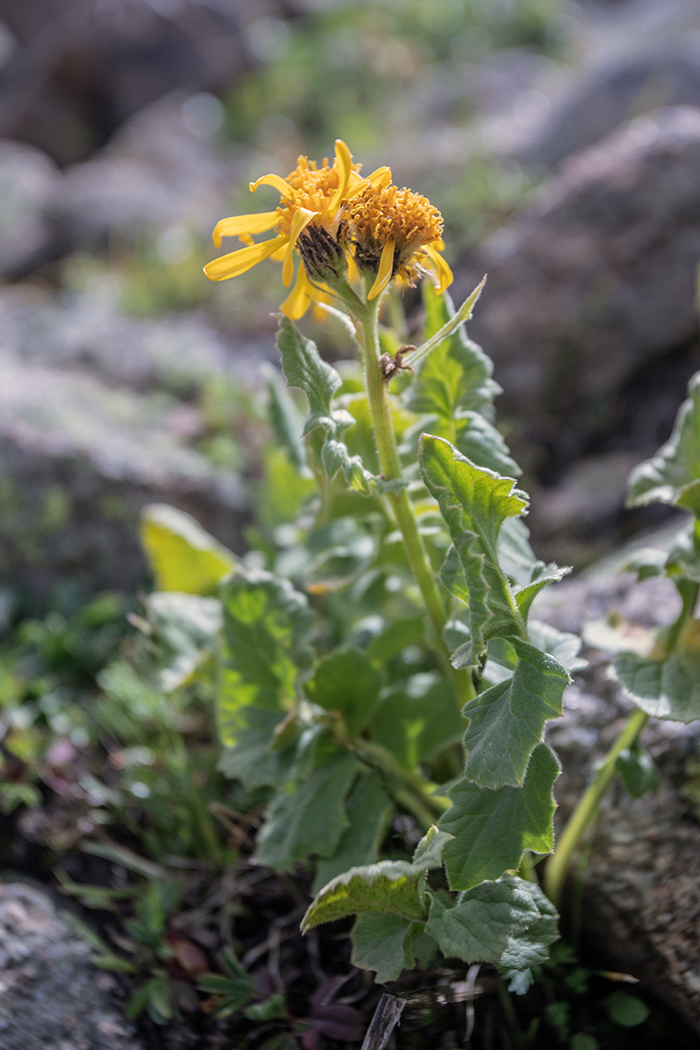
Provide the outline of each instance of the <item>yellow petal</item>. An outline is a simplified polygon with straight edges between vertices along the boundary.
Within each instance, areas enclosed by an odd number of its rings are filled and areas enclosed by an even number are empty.
[[[259,244],[249,246],[214,260],[204,267],[204,271],[207,277],[215,281],[225,280],[242,274],[271,255],[288,241],[288,236],[280,236]]]
[[[395,243],[395,240],[389,240],[384,245],[376,278],[374,283],[368,295],[368,300],[372,300],[378,296],[386,287],[391,279],[393,270]]]
[[[294,265],[293,252],[297,239],[306,227],[319,212],[298,207],[292,220],[288,245],[286,251],[283,268],[283,282],[286,288],[292,284]]]
[[[298,320],[306,313],[312,301],[313,289],[306,274],[305,267],[300,265],[296,281],[292,290],[289,295],[281,305],[281,310],[289,319]]]
[[[295,200],[296,194],[293,188],[281,177],[275,174],[268,174],[249,184],[250,191],[254,193],[260,185],[270,185],[278,189],[282,196]]]
[[[213,242],[216,248],[220,248],[223,236],[237,236],[241,234],[253,234],[265,232],[273,227],[279,219],[278,211],[271,212],[224,218],[219,221],[214,229],[212,236]]]
[[[453,281],[453,275],[451,270],[447,263],[437,250],[433,244],[424,246],[424,250],[428,255],[433,264],[437,281],[435,288],[436,292],[440,294],[446,290]]]
[[[270,258],[273,262],[279,263],[283,263],[285,259],[286,255],[286,244],[285,244],[271,255]]]
[[[334,216],[345,196],[352,170],[352,156],[347,146],[343,140],[337,139],[335,143],[335,149],[336,161],[339,172],[339,184],[329,207],[329,215]]]
[[[386,166],[382,166],[368,176],[368,180],[373,188],[384,188],[390,184],[392,179],[391,169]]]
[[[370,187],[370,183],[369,179],[364,179],[348,187],[345,193],[344,200],[346,201],[352,199]]]

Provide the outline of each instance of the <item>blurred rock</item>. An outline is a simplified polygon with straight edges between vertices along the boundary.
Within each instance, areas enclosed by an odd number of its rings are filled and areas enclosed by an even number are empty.
[[[0,278],[13,280],[30,273],[53,253],[53,232],[44,212],[56,189],[60,177],[55,165],[45,154],[31,147],[8,141],[0,141]]]
[[[571,154],[596,143],[628,120],[662,107],[674,105],[700,105],[700,45],[695,44],[683,50],[639,55],[620,60],[590,73],[570,91],[568,99],[556,108],[538,140],[520,155],[527,164],[551,168]]]
[[[659,771],[660,787],[636,800],[629,797],[620,782],[616,782],[603,803],[588,863],[580,873],[585,882],[581,931],[603,966],[630,974],[644,982],[649,990],[681,1013],[696,1032],[700,1032],[700,980],[698,920],[700,913],[700,824],[697,807],[687,798],[687,787],[700,741],[698,721],[687,725],[651,719],[641,741],[649,750]],[[561,758],[564,771],[554,785],[559,806],[554,823],[560,829],[593,776],[597,765],[619,734],[633,706],[605,675],[607,660],[590,650],[591,668],[576,675],[576,683],[566,691],[564,717],[550,724],[548,739]],[[666,579],[651,579],[637,585],[631,575],[619,576],[607,565],[586,577],[556,585],[536,606],[532,614],[564,630],[579,630],[584,622],[609,614],[614,609],[632,622],[654,629],[672,622],[681,607],[675,587]],[[562,902],[565,914],[573,908],[570,895]]]
[[[0,136],[23,140],[42,149],[62,165],[86,159],[127,117],[176,88],[221,92],[252,64],[245,37],[245,23],[265,5],[255,0],[35,0],[29,3],[0,0],[0,17],[18,44],[4,65],[0,89]]]
[[[3,997],[0,1015],[0,1045],[6,1050],[142,1050],[142,1042],[136,1038],[134,1024],[125,1018],[123,1000],[118,994],[119,987],[115,976],[93,966],[89,960],[94,951],[72,928],[57,910],[50,896],[36,887],[22,883],[10,882],[0,885],[0,989]]]
[[[138,542],[138,513],[147,502],[167,502],[192,514],[206,528],[234,550],[242,547],[241,530],[246,514],[246,502],[238,475],[216,468],[187,443],[200,423],[194,410],[163,395],[143,396],[127,389],[110,388],[94,376],[24,362],[7,351],[0,359],[0,577],[36,598],[43,598],[59,580],[69,578],[87,590],[132,589],[142,581],[146,567]]]
[[[208,240],[212,229],[225,210],[231,187],[240,180],[240,160],[232,150],[220,147],[218,134],[224,111],[216,98],[203,92],[192,96],[177,92],[143,109],[120,129],[106,147],[87,162],[69,168],[58,185],[47,211],[57,237],[67,250],[99,250],[106,246],[123,247],[141,243],[170,228],[184,228]]]
[[[696,273],[700,250],[700,109],[675,106],[638,119],[594,147],[570,159],[555,178],[543,185],[536,203],[511,226],[488,241],[457,279],[455,296],[467,291],[485,271],[490,276],[469,332],[495,358],[496,376],[506,391],[499,403],[501,410],[516,417],[523,432],[513,434],[513,443],[526,463],[560,467],[613,433],[619,421],[621,392],[646,369],[686,348],[695,347],[685,360],[688,377],[700,364],[697,347]]]

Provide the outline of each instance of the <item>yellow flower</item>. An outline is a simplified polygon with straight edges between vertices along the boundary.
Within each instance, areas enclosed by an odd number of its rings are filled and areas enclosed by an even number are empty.
[[[436,275],[440,291],[451,283],[452,275],[440,254],[442,217],[423,196],[391,186],[391,170],[383,166],[363,180],[345,142],[336,139],[334,163],[329,166],[327,158],[321,167],[301,156],[296,169],[284,179],[275,174],[267,174],[249,185],[252,193],[262,185],[271,185],[281,193],[281,202],[275,211],[221,219],[213,231],[214,245],[220,248],[223,236],[237,236],[247,246],[207,263],[203,271],[212,280],[219,281],[240,275],[268,257],[283,262],[283,284],[289,288],[293,283],[295,250],[302,256],[295,284],[280,309],[293,320],[303,316],[310,305],[332,301],[331,283],[357,279],[364,270],[376,278],[367,298],[376,298],[394,276],[409,283],[431,269]],[[275,236],[256,244],[253,236],[274,230]]]

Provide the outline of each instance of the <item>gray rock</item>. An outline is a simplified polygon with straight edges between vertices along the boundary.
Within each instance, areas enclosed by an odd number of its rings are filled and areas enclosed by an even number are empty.
[[[221,541],[239,551],[246,502],[238,476],[216,468],[187,444],[188,430],[199,425],[195,414],[171,398],[143,396],[127,389],[112,389],[92,375],[25,363],[8,353],[0,359],[0,573],[6,582],[14,583],[41,598],[58,580],[69,577],[89,590],[134,588],[143,577],[145,566],[138,542],[138,515],[141,507],[148,502],[168,502],[192,514]]]
[[[107,145],[88,161],[67,168],[47,209],[47,217],[54,229],[56,238],[68,249],[97,250],[109,243],[113,246],[143,245],[147,240],[171,228],[182,229],[208,240],[215,223],[226,211],[230,187],[240,180],[241,159],[231,147],[223,148],[218,137],[224,109],[213,95],[176,92],[144,108],[121,127]]]
[[[700,986],[698,962],[700,958],[700,823],[698,811],[688,798],[689,762],[698,752],[700,728],[697,722],[685,725],[651,719],[641,740],[653,756],[661,780],[659,789],[633,801],[617,781],[603,803],[587,865],[580,875],[584,881],[583,934],[595,944],[602,965],[631,974],[645,983],[652,992],[680,1012],[696,1031],[700,1032]],[[605,675],[607,659],[590,649],[591,668],[576,675],[575,684],[566,691],[564,717],[550,724],[548,739],[560,757],[564,770],[554,787],[559,804],[555,823],[559,830],[595,773],[596,766],[622,730],[633,705]],[[579,630],[583,623],[617,611],[632,623],[657,628],[673,621],[681,606],[675,588],[667,579],[651,579],[637,585],[630,575],[616,575],[609,565],[587,576],[557,586],[539,600],[533,614],[565,630]],[[574,876],[562,904],[565,912],[571,910]]]
[[[0,1045],[6,1050],[144,1050],[132,1023],[125,1018],[123,1000],[118,997],[118,985],[114,976],[90,964],[92,948],[78,936],[45,892],[25,883],[9,882],[0,885]]]
[[[478,275],[488,271],[489,280],[470,327],[470,335],[485,346],[496,362],[496,376],[505,391],[500,408],[518,417],[522,435],[518,452],[532,462],[537,445],[548,447],[559,464],[589,448],[593,440],[615,429],[620,391],[646,367],[696,340],[695,276],[700,250],[700,109],[676,106],[638,119],[594,147],[570,159],[558,175],[543,185],[537,202],[514,225],[493,238],[456,282],[457,294],[473,286]],[[698,366],[697,352],[687,362],[687,378]]]
[[[0,89],[0,136],[17,138],[43,149],[62,166],[88,158],[126,118],[174,89],[224,91],[251,63],[244,26],[255,13],[265,14],[263,0],[162,0],[148,4],[138,0],[34,0],[29,5],[0,0],[0,16],[17,43],[6,64]]]
[[[53,249],[53,233],[44,211],[55,192],[59,177],[59,173],[53,162],[43,153],[31,147],[8,141],[0,141],[0,278],[15,279],[33,271],[51,256]]]
[[[572,153],[595,144],[628,120],[661,107],[681,105],[700,106],[700,47],[692,45],[683,49],[642,54],[615,61],[590,73],[572,89],[567,99],[557,108],[536,142],[521,154],[521,159],[527,164],[552,168]]]

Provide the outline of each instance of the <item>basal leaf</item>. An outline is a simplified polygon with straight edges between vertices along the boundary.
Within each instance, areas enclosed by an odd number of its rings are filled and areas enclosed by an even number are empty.
[[[281,787],[287,780],[295,764],[297,756],[297,743],[296,738],[280,746],[275,738],[275,730],[285,716],[283,711],[266,710],[255,707],[247,707],[244,713],[246,726],[238,731],[235,745],[223,748],[217,767],[227,777],[240,780],[246,789],[253,790],[263,786]]]
[[[415,925],[412,921],[393,915],[381,915],[364,913],[358,917],[352,932],[353,949],[352,954],[352,963],[359,968],[376,971],[376,981],[380,983],[396,980],[404,969],[411,969],[415,965],[411,946]]]
[[[313,678],[306,682],[305,688],[308,696],[315,703],[328,710],[341,712],[350,733],[355,736],[364,728],[377,702],[382,682],[381,675],[364,653],[354,647],[336,651],[322,660],[317,667]]]
[[[436,680],[432,675],[420,675],[411,677],[405,685],[396,687],[383,696],[374,713],[370,726],[371,739],[387,748],[405,767],[412,768],[438,751],[460,740],[464,728],[451,686],[443,680]]]
[[[195,519],[185,512],[164,504],[150,504],[143,508],[141,515],[141,541],[153,572],[157,591],[172,591],[204,595],[215,593],[220,580],[232,570],[236,563],[235,556],[203,529]]]
[[[610,673],[623,687],[633,701],[646,713],[658,718],[688,723],[700,717],[700,622],[691,620],[673,653],[666,660],[642,656],[629,652],[620,653],[614,660]]]
[[[418,414],[434,414],[441,420],[448,421],[454,417],[457,408],[474,409],[488,418],[492,416],[492,401],[502,389],[491,379],[493,364],[481,348],[468,339],[463,325],[440,344],[423,362],[408,390],[408,408]],[[456,313],[448,293],[436,294],[429,282],[423,282],[422,289],[426,317],[423,342],[432,337]]]
[[[288,784],[279,789],[271,802],[265,821],[258,834],[253,862],[282,871],[292,870],[296,861],[307,861],[311,855],[331,856],[336,850],[348,822],[345,807],[345,799],[360,768],[360,763],[352,754],[336,750],[302,782]]]
[[[367,654],[372,661],[385,662],[391,660],[400,654],[407,646],[424,644],[426,632],[424,616],[419,616],[402,619],[390,620],[374,638],[368,647]]]
[[[317,892],[335,877],[353,867],[372,864],[376,859],[386,827],[393,809],[393,803],[386,790],[379,774],[373,770],[366,770],[356,781],[346,801],[346,813],[349,823],[333,856],[319,860],[312,892]]]
[[[555,910],[538,887],[515,876],[506,875],[498,880],[484,882],[462,894],[457,904],[449,908],[437,896],[431,899],[427,931],[433,935],[446,956],[459,958],[466,962],[490,962],[502,968],[516,969],[530,967],[535,956],[540,962],[547,958],[546,947],[558,938]]]
[[[461,780],[449,791],[453,804],[440,820],[439,827],[455,836],[444,848],[443,857],[451,890],[466,890],[487,879],[498,879],[507,869],[518,869],[524,850],[545,854],[553,849],[553,817],[555,806],[552,790],[554,782],[560,771],[557,759],[545,744],[541,742],[533,751],[522,788],[506,786],[495,790],[482,789],[467,780]]]
[[[216,598],[169,591],[156,591],[145,597],[144,602],[147,619],[152,626],[161,651],[162,666],[159,672],[160,683],[164,692],[169,693],[190,681],[202,663],[212,655],[219,632],[223,624],[223,614],[221,602]]]
[[[398,916],[413,921],[425,921],[428,913],[421,899],[420,887],[424,879],[424,871],[404,861],[382,861],[372,865],[355,867],[335,878],[319,892],[307,911],[302,923],[302,933],[322,923],[336,920],[352,914],[367,913]]]
[[[277,345],[281,355],[284,374],[289,385],[303,390],[309,403],[309,410],[303,428],[304,436],[319,426],[325,430],[325,439],[320,453],[327,477],[331,480],[342,470],[349,486],[368,495],[373,477],[364,469],[360,456],[351,456],[343,440],[343,434],[355,421],[346,410],[333,410],[331,403],[334,394],[342,384],[342,379],[335,369],[321,358],[314,343],[303,336],[291,320],[281,316],[277,339]]]
[[[248,572],[239,570],[226,581],[221,591],[224,614],[224,640],[221,653],[217,711],[220,738],[224,745],[231,747],[237,743],[241,731],[250,725],[250,709],[255,708],[284,713],[291,708],[297,698],[298,674],[310,666],[312,655],[307,643],[314,628],[314,618],[305,596],[294,590],[290,583],[261,570]]]
[[[540,742],[546,720],[561,716],[563,691],[570,680],[568,673],[556,660],[529,643],[513,638],[511,642],[518,656],[518,663],[511,680],[490,688],[465,705],[463,713],[469,722],[464,741],[467,752],[465,771],[466,777],[481,787],[495,789],[508,785],[521,787],[532,749]]]
[[[654,502],[677,504],[690,510],[696,515],[700,514],[700,373],[696,373],[691,379],[688,386],[688,397],[679,410],[671,437],[667,443],[661,447],[655,456],[636,467],[630,477],[628,503],[632,506],[642,505]]]
[[[420,464],[425,484],[437,500],[461,563],[469,595],[470,625],[473,664],[480,658],[489,637],[524,634],[524,624],[515,604],[508,581],[500,566],[497,555],[499,535],[502,525],[508,518],[520,515],[528,505],[525,494],[514,488],[514,480],[501,477],[486,469],[477,467],[455,450],[447,441],[425,434],[421,440]]]

